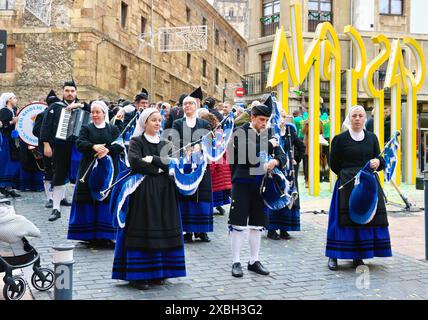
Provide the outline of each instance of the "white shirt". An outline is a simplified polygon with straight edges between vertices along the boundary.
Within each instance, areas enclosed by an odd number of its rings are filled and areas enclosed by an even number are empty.
[[[196,121],[197,117],[195,116],[191,118],[190,118],[186,116],[185,115],[185,120],[188,127],[190,128],[194,128],[196,124]]]
[[[365,136],[364,130],[362,130],[359,132],[353,131],[350,127],[349,132],[353,140],[358,142],[364,140]]]
[[[106,127],[106,123],[103,121],[102,123],[98,125],[94,123],[94,126],[99,129],[105,128]]]
[[[144,136],[147,140],[147,141],[151,143],[156,144],[160,143],[160,137],[157,135],[153,135],[155,136],[150,135],[145,132],[144,135]]]

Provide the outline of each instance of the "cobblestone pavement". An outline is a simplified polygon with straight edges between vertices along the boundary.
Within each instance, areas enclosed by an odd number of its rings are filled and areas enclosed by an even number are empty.
[[[412,236],[423,242],[423,234],[415,234],[412,226],[417,224],[418,219],[423,220],[422,213],[412,214],[391,213],[390,218],[394,257],[389,258],[366,260],[368,268],[365,273],[358,273],[351,266],[351,261],[339,261],[340,270],[334,273],[327,268],[327,259],[324,255],[328,214],[315,214],[307,212],[302,214],[302,231],[292,233],[293,238],[289,240],[272,241],[263,236],[260,258],[272,273],[268,276],[259,276],[244,269],[244,278],[232,278],[231,270],[230,240],[227,229],[227,216],[215,216],[215,232],[210,235],[212,242],[187,244],[185,248],[187,277],[168,280],[166,285],[152,288],[147,291],[139,291],[129,286],[127,282],[110,279],[114,250],[89,248],[80,242],[73,242],[76,246],[74,253],[74,299],[163,299],[167,300],[200,299],[216,300],[231,299],[265,299],[269,300],[286,299],[362,299],[367,300],[390,299],[428,299],[428,263],[414,253],[405,256],[404,244],[406,237],[412,242]],[[43,237],[30,240],[42,256],[42,265],[52,267],[52,246],[66,242],[69,208],[62,208],[62,218],[54,222],[47,222],[50,210],[44,208],[44,193],[26,193],[14,201],[17,213],[24,215],[39,227]],[[313,210],[328,210],[329,196],[327,184],[323,184],[323,190],[320,198],[312,198],[302,193],[303,212]],[[53,291],[39,292],[30,286],[30,292],[35,300],[53,299]],[[241,260],[244,266],[249,256],[248,243],[244,245]],[[396,244],[401,250],[395,250],[394,234],[400,234],[401,240]],[[27,280],[31,278],[31,269],[24,269]],[[423,198],[420,192],[412,195],[420,202]],[[398,224],[402,228],[395,229]],[[408,224],[409,228],[403,228]]]

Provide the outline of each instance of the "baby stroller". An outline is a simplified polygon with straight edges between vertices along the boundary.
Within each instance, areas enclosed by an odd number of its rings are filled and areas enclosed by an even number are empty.
[[[16,256],[10,256],[6,257],[0,255],[0,273],[5,272],[4,280],[3,295],[6,300],[17,300],[21,299],[25,292],[26,288],[26,282],[21,276],[13,275],[13,270],[24,268],[33,265],[33,274],[31,278],[31,282],[34,288],[40,291],[46,291],[53,287],[55,278],[54,272],[48,268],[42,268],[40,265],[40,256],[36,250],[29,243],[25,236],[32,236],[36,237],[40,236],[40,232],[37,227],[24,217],[16,214],[8,199],[2,199],[0,202],[0,241],[5,242],[9,244],[13,244],[21,241],[23,245],[24,254]]]

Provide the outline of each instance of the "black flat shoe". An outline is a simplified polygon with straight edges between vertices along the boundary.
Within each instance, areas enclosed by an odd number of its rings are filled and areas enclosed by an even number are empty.
[[[281,230],[280,233],[280,238],[286,240],[290,239],[291,237],[291,235],[286,231]]]
[[[47,201],[45,207],[46,208],[53,208],[53,200],[51,199]]]
[[[361,259],[354,259],[353,262],[353,267],[356,268],[359,266],[364,265],[365,265],[364,261]]]
[[[61,200],[60,204],[61,206],[70,207],[72,204],[65,198],[62,200]]]
[[[247,267],[249,271],[252,271],[258,274],[263,275],[269,275],[269,271],[262,265],[260,261],[257,261],[252,264],[252,266],[249,262]]]
[[[193,233],[185,233],[183,237],[184,239],[184,243],[192,243],[193,241]]]
[[[195,239],[198,238],[202,241],[200,242],[209,242],[211,241],[208,236],[207,233],[195,233]]]
[[[148,284],[159,285],[165,285],[166,281],[165,279],[152,279],[148,281],[150,283]]]
[[[17,193],[13,190],[9,190],[5,189],[6,193],[10,196],[14,198],[21,197],[21,195]]]
[[[61,214],[60,211],[59,211],[56,209],[54,209],[51,214],[48,220],[52,222],[53,221],[57,220],[57,219],[61,218]]]
[[[0,193],[7,197],[8,195],[8,194],[7,190],[3,187],[0,188]]]
[[[138,289],[139,290],[148,290],[150,288],[149,284],[147,280],[132,280],[134,281],[130,281],[130,285]]]
[[[235,277],[243,277],[243,272],[242,268],[241,263],[237,262],[239,263],[234,263],[232,266],[232,276]]]
[[[328,268],[333,271],[339,270],[338,269],[338,264],[337,259],[333,258],[329,258],[328,263]]]
[[[276,240],[280,240],[280,236],[278,234],[275,230],[269,230],[267,234],[267,236],[269,239]]]

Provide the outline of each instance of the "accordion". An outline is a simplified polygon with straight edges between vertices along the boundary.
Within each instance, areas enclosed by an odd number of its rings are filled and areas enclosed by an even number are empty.
[[[81,129],[84,125],[89,124],[90,120],[90,113],[84,110],[80,109],[74,109],[68,112],[64,107],[61,111],[60,119],[58,125],[56,135],[56,139],[71,141],[73,141],[77,139],[79,135]]]

